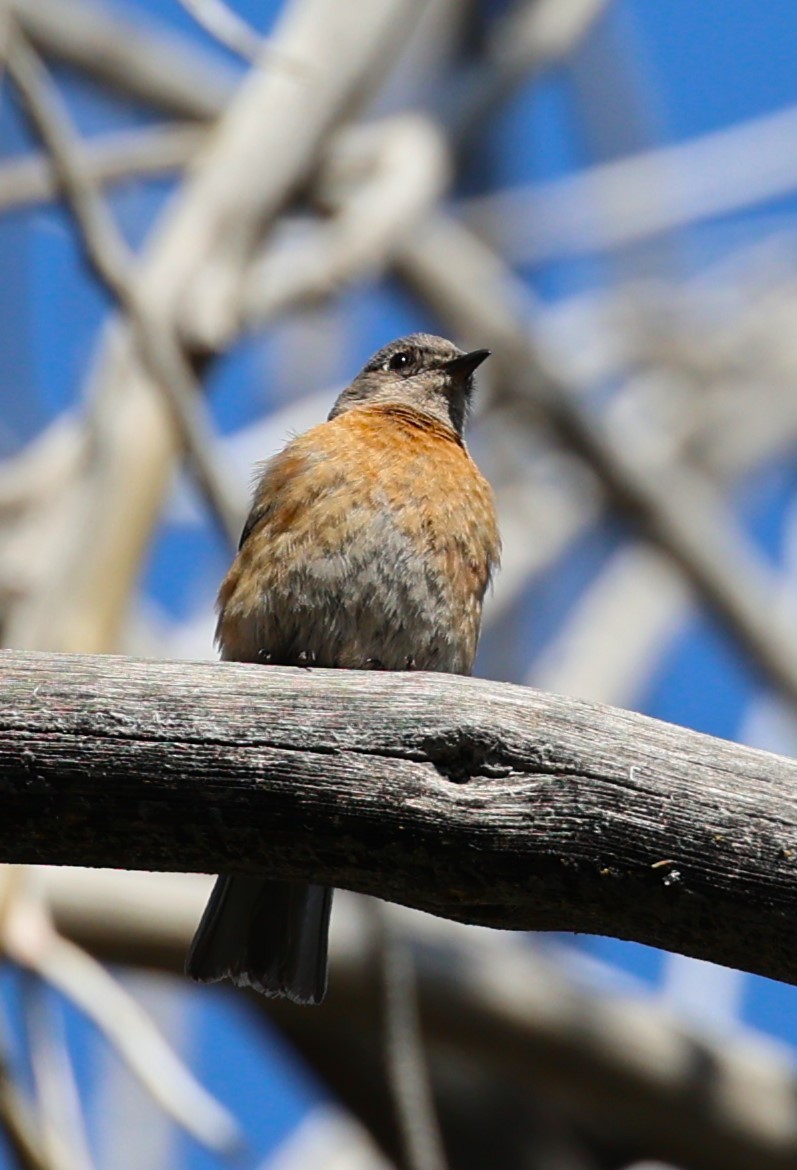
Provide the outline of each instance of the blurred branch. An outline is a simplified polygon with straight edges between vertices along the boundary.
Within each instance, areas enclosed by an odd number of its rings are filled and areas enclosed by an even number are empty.
[[[793,192],[797,186],[797,108],[792,107],[709,134],[590,168],[570,176],[474,198],[459,208],[473,228],[486,237],[511,263],[541,263],[552,258],[617,249],[690,224],[741,210]]]
[[[11,27],[11,15],[9,7],[5,2],[0,5],[0,87],[3,81],[5,70]]]
[[[152,177],[178,172],[190,162],[206,138],[205,129],[188,125],[160,125],[110,134],[80,143],[80,164],[91,184],[102,185]],[[0,214],[22,206],[48,201],[58,196],[60,190],[57,170],[46,152],[37,158],[29,155],[5,160],[0,164]]]
[[[793,282],[794,238],[786,235],[737,251],[698,278],[675,285],[637,281],[607,296],[589,294],[541,311],[536,321],[540,338],[549,345],[574,392],[579,395],[593,385],[624,379],[605,408],[608,425],[630,447],[637,445],[636,428],[644,421],[646,434],[657,434],[658,458],[690,461],[724,484],[756,469],[764,460],[785,457],[797,438],[797,410],[789,388],[797,375],[797,361],[790,323],[795,311]],[[674,631],[682,629],[697,601],[672,559],[645,543],[627,544],[610,557],[523,680],[532,686],[621,706],[637,706],[647,679]],[[548,441],[537,426],[521,450],[527,478],[508,491],[502,482],[508,441],[518,448],[522,432],[511,422],[495,426],[512,406],[491,413],[484,449],[485,469],[496,490],[507,555],[485,614],[487,625],[561,550],[601,513],[606,498],[595,483],[582,484],[574,468],[558,473],[545,465],[566,459],[564,452],[546,451]],[[776,581],[784,615],[793,586],[787,574]]]
[[[197,1081],[164,1039],[150,1018],[104,967],[73,943],[58,934],[43,903],[24,887],[6,907],[1,924],[0,945],[3,953],[59,991],[96,1026],[153,1097],[172,1119],[200,1142],[214,1149],[228,1152],[239,1148],[240,1136],[234,1119]]]
[[[797,1155],[797,1125],[794,1108],[797,1080],[792,1060],[776,1045],[743,1029],[719,1038],[678,1017],[634,984],[609,991],[590,966],[581,970],[569,950],[505,932],[478,930],[388,904],[380,909],[413,949],[426,1042],[433,1073],[439,1069],[441,1047],[459,1067],[479,1068],[493,1082],[519,1085],[526,1112],[530,1092],[538,1102],[550,1100],[570,1118],[630,1151],[638,1144],[648,1156],[668,1157],[695,1170],[790,1170]],[[330,996],[320,1011],[307,1014],[256,996],[251,1001],[281,1027],[319,1073],[378,1132],[384,1131],[387,1103],[378,1071],[382,1059],[372,910],[364,900],[338,892],[332,930]],[[211,880],[188,875],[49,869],[41,872],[46,895],[61,928],[108,959],[178,969],[210,888]],[[435,1078],[436,1098],[446,1100],[446,1084]],[[372,1037],[370,1055],[351,1040]],[[346,1045],[348,1061],[339,1061],[341,1045]]]
[[[637,542],[623,547],[611,556],[573,608],[563,630],[552,638],[526,675],[525,683],[550,691],[574,695],[591,700],[633,707],[638,704],[640,689],[651,676],[656,659],[683,626],[684,612],[695,597],[672,560],[647,543]]]
[[[522,473],[519,469],[509,482],[494,475],[489,476],[494,488],[504,547],[500,572],[485,602],[484,629],[488,629],[506,615],[528,588],[533,579],[549,568],[601,518],[602,500],[600,488],[593,476],[567,452],[549,448],[526,457]],[[486,440],[492,468],[502,464],[498,428],[492,426]],[[503,415],[503,428],[518,430],[516,417],[509,411],[493,410],[490,421],[495,421]]]
[[[244,286],[242,311],[248,328],[261,327],[277,315],[334,294],[341,286],[376,272],[391,260],[404,236],[431,210],[443,193],[448,177],[448,158],[443,139],[433,123],[420,115],[405,114],[364,126],[344,129],[333,139],[314,183],[314,199],[330,216],[315,221],[281,244],[277,240],[251,267]]]
[[[263,54],[264,40],[256,31],[222,0],[178,0],[182,5],[204,30],[222,45],[238,55],[247,62],[257,61]]]
[[[412,17],[421,8],[417,0],[377,0],[365,8],[341,6],[334,0],[297,0],[287,7],[271,44],[287,57],[306,63],[312,77],[299,78],[286,70],[254,69],[247,75],[163,217],[135,271],[136,294],[165,329],[181,323],[186,335],[229,337],[237,319],[241,285],[255,246],[313,170],[330,133],[382,79],[379,71],[395,59]],[[5,635],[10,644],[102,650],[115,646],[130,592],[170,482],[177,450],[174,429],[128,334],[118,324],[109,334],[96,366],[86,417],[92,459],[83,477],[72,486],[63,533],[51,546],[49,571],[40,576],[37,588],[9,609]],[[207,299],[198,287],[205,280]]]
[[[468,938],[447,923],[427,932],[419,918],[399,911],[419,965],[422,1015],[429,1046],[455,1044],[478,1058],[489,1070],[564,1108],[575,1101],[580,1125],[604,1136],[613,1135],[620,1145],[694,1168],[763,1170],[764,1166],[786,1170],[797,1151],[797,1125],[791,1096],[796,1079],[793,1063],[767,1042],[750,1037],[712,1037],[669,1016],[666,1009],[629,988],[623,993],[596,990],[556,947],[534,949],[519,939],[494,947],[493,938],[474,931]],[[694,1092],[697,1078],[704,1092]]]
[[[797,983],[797,961],[783,942],[785,926],[797,911],[797,763],[620,711],[479,680],[434,675],[144,662],[100,656],[49,656],[5,651],[1,657],[4,701],[0,714],[0,766],[5,794],[0,850],[8,861],[179,869],[261,872],[265,854],[273,877],[309,879],[375,894],[463,921],[513,928],[609,933]]]
[[[366,9],[346,10],[328,0],[301,0],[288,7],[280,51],[303,62],[309,75],[296,79],[265,72],[254,77],[225,117],[228,139],[224,160],[228,167],[216,212],[218,219],[193,283],[185,290],[188,300],[180,320],[211,349],[234,331],[238,315],[239,293],[242,276],[248,270],[254,249],[264,235],[264,225],[271,222],[317,160],[327,137],[369,90],[386,49],[395,54],[395,38],[405,35],[419,8],[418,0],[380,0]],[[279,118],[271,125],[263,122],[259,103],[274,104],[280,96]],[[329,68],[329,43],[336,44],[335,68]],[[263,160],[257,170],[253,162]]]
[[[124,18],[115,7],[84,0],[11,0],[14,16],[26,34],[42,53],[75,67],[108,86],[175,117],[212,119],[222,111],[235,90],[235,75],[217,55],[203,52],[188,38],[182,38],[138,10],[135,20]]]
[[[450,108],[446,121],[452,124],[452,136],[461,153],[482,133],[487,119],[519,84],[532,84],[542,72],[560,63],[576,50],[595,22],[608,8],[610,0],[519,0],[495,20],[482,53],[474,66],[466,73],[465,84],[456,85],[449,101]]]
[[[7,619],[22,599],[34,593],[49,570],[52,546],[69,522],[69,512],[65,507],[71,485],[81,474],[87,457],[86,433],[75,418],[61,416],[18,455],[0,465],[0,630],[4,630]]]
[[[36,1087],[38,1128],[51,1165],[66,1170],[93,1170],[94,1164],[90,1149],[74,1070],[67,1043],[62,1019],[54,1002],[48,1000],[44,985],[34,976],[29,975],[24,984],[24,1007],[25,1027],[33,1079]]]
[[[528,335],[533,314],[528,290],[490,249],[455,221],[437,217],[405,243],[398,262],[404,276],[456,330],[493,348],[506,393],[521,408],[530,406],[547,417],[565,442],[593,467],[618,508],[674,558],[693,585],[772,684],[797,704],[797,636],[777,608],[777,581],[738,528],[731,513],[709,480],[684,462],[674,464],[662,458],[655,437],[636,427],[632,440],[628,432],[616,435],[593,413],[586,410],[560,376],[549,355],[543,356]]]
[[[82,164],[80,146],[41,62],[22,36],[14,34],[7,69],[22,98],[25,111],[52,160],[62,193],[75,219],[83,249],[95,273],[125,311],[131,323],[139,353],[147,369],[168,402],[192,468],[209,505],[232,547],[236,547],[245,512],[244,501],[235,493],[217,458],[212,429],[191,371],[169,322],[163,322],[149,307],[134,280],[132,258],[88,171]]]
[[[387,1079],[396,1112],[403,1150],[402,1165],[408,1170],[446,1170],[447,1163],[435,1106],[421,1028],[414,957],[407,940],[381,904],[372,903],[372,908],[377,928],[380,973],[383,985],[384,1006],[383,1029]]]
[[[582,329],[571,335],[583,343],[590,328],[620,331],[628,344],[627,362],[638,369],[612,398],[605,415],[612,430],[633,448],[638,423],[657,436],[663,457],[677,461],[685,458],[727,486],[760,466],[762,460],[784,458],[797,440],[797,414],[789,388],[797,369],[789,324],[794,308],[788,282],[769,269],[762,274],[770,282],[762,293],[759,281],[734,270],[728,261],[714,277],[719,287],[639,288],[622,291],[614,309],[609,304],[601,322],[582,321]],[[621,706],[638,706],[651,675],[670,642],[694,615],[698,600],[671,558],[647,543],[625,544],[608,558],[522,680],[530,685]],[[773,584],[778,593],[772,604],[790,622],[793,577],[784,565]],[[568,338],[556,338],[557,353],[567,356]],[[617,376],[616,372],[595,373],[595,381]],[[730,286],[740,303],[728,304]]]
[[[497,23],[487,47],[487,60],[506,88],[521,80],[527,84],[544,69],[560,62],[575,50],[594,24],[608,9],[611,0],[521,0],[508,10],[505,18]]]
[[[363,1124],[341,1105],[324,1102],[309,1109],[268,1161],[268,1170],[318,1170],[323,1167],[327,1170],[393,1170],[393,1166],[386,1158]]]
[[[44,1150],[35,1116],[28,1101],[24,1099],[18,1088],[7,1064],[4,1052],[0,1051],[0,1131],[7,1142],[11,1152],[21,1170],[62,1170],[51,1162]]]

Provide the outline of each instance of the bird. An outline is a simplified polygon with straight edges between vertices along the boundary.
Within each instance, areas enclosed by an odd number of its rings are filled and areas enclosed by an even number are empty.
[[[501,549],[493,492],[469,453],[463,437],[473,393],[474,372],[491,353],[486,348],[466,352],[445,338],[419,332],[393,341],[377,352],[337,398],[326,421],[295,438],[259,469],[251,508],[235,559],[218,592],[216,640],[224,661],[340,669],[471,673],[479,636],[484,597],[499,562]],[[187,975],[201,983],[221,980],[303,1004],[321,1003],[327,986],[327,945],[333,890],[323,886],[246,874],[223,874],[218,878],[185,960]]]

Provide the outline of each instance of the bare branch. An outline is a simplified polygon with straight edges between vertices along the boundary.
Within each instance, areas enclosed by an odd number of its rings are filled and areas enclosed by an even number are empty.
[[[23,990],[23,1004],[25,1027],[37,1100],[38,1128],[51,1165],[66,1170],[93,1170],[94,1164],[88,1140],[79,1093],[59,1008],[44,992],[44,986],[35,976],[27,975]]]
[[[221,112],[234,92],[236,81],[235,74],[214,54],[203,52],[187,38],[182,38],[138,12],[135,20],[125,19],[116,8],[86,0],[12,0],[14,16],[34,44],[49,57],[67,62],[107,85],[176,117],[211,119]]]
[[[14,1082],[4,1051],[0,1050],[0,1128],[21,1170],[60,1170],[49,1159],[43,1147],[35,1116],[30,1104],[22,1095]]]
[[[587,36],[593,24],[608,7],[610,0],[519,0],[491,25],[482,58],[474,68],[467,86],[458,88],[456,107],[450,111],[448,120],[452,126],[452,135],[460,155],[483,130],[490,113],[521,83],[530,84],[545,70],[555,66],[576,50],[583,38]]]
[[[570,950],[508,932],[481,930],[386,904],[381,910],[410,944],[415,958],[424,1031],[433,1070],[442,1050],[495,1083],[521,1086],[522,1100],[551,1101],[559,1112],[581,1126],[597,1125],[631,1150],[638,1141],[648,1151],[700,1170],[790,1170],[797,1155],[796,1080],[793,1062],[780,1046],[744,1028],[719,1036],[681,1017],[644,991],[596,984],[593,965],[582,970]],[[377,1133],[384,1130],[386,1101],[375,1082],[382,1059],[372,911],[367,901],[339,891],[332,925],[330,995],[322,1013],[300,1013],[277,1001],[254,997],[252,1002],[281,1027],[304,1057]],[[210,890],[211,880],[196,876],[51,868],[40,871],[50,905],[61,928],[109,960],[180,970],[187,946]],[[351,1032],[374,1038],[371,1060],[358,1049],[342,1069],[337,1053]],[[349,1083],[354,1076],[360,1086],[355,1100]],[[444,1098],[445,1086],[435,1082],[436,1097]],[[694,1093],[698,1073],[702,1092]]]
[[[105,185],[130,179],[154,177],[179,171],[194,157],[207,135],[202,128],[189,125],[159,125],[110,134],[80,143],[81,167],[93,185]],[[58,175],[48,154],[37,157],[29,156],[8,159],[0,164],[0,214],[22,206],[51,200],[60,193]]]
[[[199,483],[216,518],[235,548],[246,508],[218,463],[211,428],[192,374],[170,322],[164,322],[151,310],[132,276],[132,259],[89,173],[83,167],[79,144],[75,139],[65,110],[59,103],[42,64],[21,35],[14,34],[7,68],[23,99],[25,109],[36,131],[52,158],[63,193],[79,227],[81,243],[96,274],[128,314],[142,358],[168,402]]]
[[[650,677],[659,654],[683,626],[684,615],[695,596],[671,559],[647,543],[639,542],[624,546],[612,555],[574,607],[564,628],[553,638],[533,664],[524,681],[542,689],[617,705],[634,706],[644,681]]]
[[[40,139],[52,160],[58,187],[78,223],[86,255],[96,274],[118,300],[124,298],[130,259],[127,248],[100,199],[92,180],[83,167],[79,145],[63,104],[59,101],[46,70],[38,56],[21,33],[15,29],[9,53],[9,73],[18,91],[33,131]]]
[[[240,1148],[240,1134],[232,1117],[197,1081],[164,1039],[151,1019],[103,966],[80,948],[55,932],[45,906],[32,892],[23,891],[16,896],[5,912],[0,940],[3,952],[23,967],[57,989],[94,1023],[157,1102],[175,1121],[198,1140],[214,1149],[228,1151]]]
[[[797,763],[623,712],[519,688],[450,676],[265,668],[234,664],[174,664],[7,652],[1,656],[4,702],[0,711],[0,777],[4,794],[0,857],[18,862],[128,866],[132,868],[261,872],[265,856],[274,877],[311,879],[382,896],[456,919],[509,928],[609,933],[797,983],[797,958],[788,943],[797,903]]]
[[[4,1020],[0,1016],[0,1130],[15,1158],[20,1170],[63,1170],[62,1165],[51,1158],[51,1151],[41,1133],[33,1103],[19,1088],[10,1057],[9,1046],[4,1033]],[[19,887],[19,872],[8,868],[0,878],[0,928],[4,923],[6,914]]]
[[[264,40],[253,28],[222,0],[178,0],[182,5],[205,30],[221,44],[228,48],[248,62],[254,62],[263,56]]]
[[[11,29],[11,13],[8,5],[4,3],[0,5],[0,85],[2,85],[5,69]]]
[[[332,213],[283,243],[272,243],[263,256],[255,261],[246,279],[241,308],[248,327],[259,327],[277,315],[335,293],[343,284],[371,275],[389,262],[403,237],[428,213],[443,193],[449,174],[447,150],[439,131],[429,120],[416,114],[408,114],[341,131],[330,145],[314,184],[315,201]]]
[[[250,241],[259,240],[311,172],[330,133],[380,81],[385,68],[396,59],[410,20],[421,7],[417,0],[376,0],[367,6],[344,6],[333,0],[304,0],[290,5],[274,36],[283,52],[307,61],[317,71],[311,84],[280,70],[251,70],[151,238],[136,272],[137,292],[152,313],[165,323],[181,321],[188,336],[201,328],[191,312],[192,296],[201,273],[213,284],[218,252],[232,260],[232,300],[225,297],[205,336],[229,336],[229,320],[237,321],[240,287],[255,250]],[[61,526],[69,536],[52,543],[50,571],[42,575],[36,592],[19,599],[7,616],[6,637],[11,644],[66,649],[108,650],[118,646],[119,629],[171,477],[177,452],[173,425],[125,330],[111,329],[96,366],[86,414],[96,458],[68,500],[72,521]]]
[[[204,262],[191,286],[183,289],[187,302],[180,316],[191,336],[200,336],[207,347],[219,344],[233,332],[237,320],[241,279],[264,232],[264,224],[272,220],[297,183],[308,176],[310,164],[317,160],[326,137],[367,93],[384,53],[406,34],[420,7],[418,0],[380,0],[343,18],[340,8],[312,0],[303,0],[287,8],[277,45],[279,51],[304,63],[306,75],[299,77],[268,68],[249,77],[224,118],[227,135],[223,157],[228,170],[213,183],[214,216]],[[280,116],[272,122],[263,122],[261,104],[276,105]],[[335,68],[329,66],[329,43],[336,44]]]
[[[500,76],[514,80],[523,78],[527,81],[543,69],[559,62],[575,49],[593,25],[609,6],[609,0],[526,0],[512,8],[504,21],[499,22],[488,46],[488,54],[491,65]]]
[[[384,1000],[384,1041],[387,1077],[397,1115],[403,1148],[402,1164],[410,1170],[446,1170],[447,1163],[435,1108],[419,1013],[415,960],[408,940],[382,905],[370,903],[378,926],[380,963]]]
[[[680,143],[648,151],[530,187],[521,186],[469,200],[461,210],[478,231],[485,236],[513,263],[540,263],[552,257],[610,250],[637,244],[656,235],[761,203],[793,192],[797,186],[797,152],[794,147],[797,124],[797,108],[788,108]]]
[[[617,506],[632,519],[675,560],[702,597],[710,603],[748,655],[791,700],[797,704],[797,638],[792,623],[780,611],[778,581],[742,533],[725,503],[708,478],[685,462],[673,463],[663,457],[654,437],[638,428],[616,434],[576,399],[549,354],[543,354],[528,336],[533,313],[528,290],[490,249],[455,221],[437,218],[405,242],[399,261],[403,274],[457,330],[493,347],[507,397],[547,417],[564,439],[595,470]]]

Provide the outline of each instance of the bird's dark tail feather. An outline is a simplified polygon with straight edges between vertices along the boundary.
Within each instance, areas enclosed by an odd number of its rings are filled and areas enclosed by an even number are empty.
[[[320,1004],[326,991],[328,932],[333,890],[322,886],[291,882],[279,882],[246,875],[223,875],[218,878],[191,945],[186,962],[186,973],[197,982],[214,982],[228,977],[237,986],[249,986],[268,996],[283,996],[302,1004]]]

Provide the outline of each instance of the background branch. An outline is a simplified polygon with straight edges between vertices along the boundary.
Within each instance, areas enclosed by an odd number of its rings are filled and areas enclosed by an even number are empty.
[[[182,5],[204,29],[220,43],[234,52],[248,62],[256,62],[263,54],[264,40],[256,30],[245,21],[231,8],[221,0],[178,0]]]
[[[3,953],[24,969],[57,990],[94,1024],[162,1109],[197,1140],[214,1149],[227,1153],[240,1151],[241,1137],[233,1117],[199,1083],[180,1057],[173,1051],[145,1011],[105,967],[54,929],[45,904],[29,889],[23,887],[5,911],[0,938]]]
[[[436,1098],[449,1120],[456,1100],[464,1113],[473,1112],[478,1094],[445,1075],[452,1065],[479,1074],[486,1112],[493,1117],[492,1093],[506,1096],[520,1084],[518,1108],[530,1120],[529,1101],[551,1101],[582,1129],[613,1138],[626,1152],[640,1144],[646,1153],[702,1170],[788,1170],[797,1156],[797,1125],[793,1105],[797,1088],[793,1062],[783,1048],[747,1031],[718,1035],[682,1018],[634,982],[621,986],[587,958],[583,969],[570,948],[504,931],[481,930],[384,903],[380,910],[413,951],[423,1023]],[[250,1001],[270,1023],[276,1022],[307,1061],[391,1151],[397,1149],[393,1109],[384,1085],[375,915],[368,900],[338,892],[331,936],[330,995],[319,1012],[305,1013],[255,995]],[[42,887],[60,929],[107,960],[181,971],[185,952],[213,880],[191,875],[47,868],[40,871]],[[338,1058],[344,1046],[349,1060]]]
[[[7,69],[18,89],[32,126],[50,155],[57,174],[59,187],[76,223],[81,244],[92,269],[128,317],[143,364],[167,402],[197,481],[232,548],[236,547],[245,514],[245,502],[219,464],[212,429],[191,370],[176,337],[174,324],[150,311],[146,298],[141,295],[133,274],[133,260],[90,172],[83,165],[79,141],[73,133],[65,108],[61,104],[36,53],[20,34],[13,37]]]
[[[207,136],[203,128],[189,124],[166,124],[105,134],[93,140],[80,142],[81,165],[94,184],[102,185],[174,173],[186,166]],[[0,164],[0,214],[23,206],[55,199],[59,193],[58,175],[51,156],[45,152],[38,156],[32,152],[22,157],[3,160]]]
[[[195,119],[213,118],[223,110],[233,94],[236,83],[236,74],[219,61],[219,55],[203,51],[187,38],[180,37],[162,24],[137,12],[134,20],[124,18],[116,8],[86,0],[11,0],[14,17],[41,52],[75,67],[113,89],[173,116]]]
[[[450,327],[491,346],[498,356],[497,364],[504,397],[547,421],[567,444],[592,467],[622,513],[637,524],[669,554],[765,676],[797,705],[797,642],[792,621],[778,607],[778,580],[748,541],[713,483],[685,461],[672,462],[653,437],[639,429],[633,434],[614,433],[599,417],[577,400],[551,354],[531,338],[533,301],[502,260],[461,224],[437,216],[403,245],[398,267],[411,286],[437,308]]]
[[[303,0],[287,9],[269,47],[308,63],[313,78],[280,69],[252,70],[233,97],[183,185],[152,234],[135,271],[136,296],[163,325],[182,326],[183,335],[203,338],[203,355],[213,335],[228,339],[237,322],[236,282],[248,271],[254,241],[264,236],[312,170],[329,133],[365,99],[388,61],[393,62],[420,7],[416,0],[378,0],[366,9],[341,7],[335,0]],[[8,607],[5,636],[12,645],[104,651],[116,648],[131,592],[160,513],[179,449],[173,422],[137,353],[134,340],[119,322],[108,332],[97,362],[85,415],[93,458],[62,504],[61,535],[48,546],[48,564],[34,589]],[[214,307],[203,299],[202,323],[194,312],[200,275]]]

